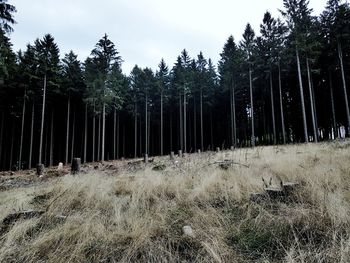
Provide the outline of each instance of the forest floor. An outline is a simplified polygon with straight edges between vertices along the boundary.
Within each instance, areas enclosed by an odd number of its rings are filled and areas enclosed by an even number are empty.
[[[264,147],[187,155],[183,158],[155,157],[151,163],[145,164],[140,160],[115,161],[83,165],[81,174],[71,176],[67,167],[60,171],[55,168],[47,169],[44,178],[35,177],[35,170],[12,173],[6,172],[0,173],[0,262],[215,262],[350,262],[350,140],[327,143]]]

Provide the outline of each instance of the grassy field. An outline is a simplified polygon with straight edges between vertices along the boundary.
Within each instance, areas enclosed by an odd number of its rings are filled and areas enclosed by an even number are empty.
[[[35,177],[32,172],[0,176],[0,262],[177,262],[350,262],[350,141],[338,141],[333,143],[269,147],[187,155],[183,158],[156,157],[153,162],[146,165],[136,161],[120,161],[86,165],[80,175],[55,176],[53,171],[41,179]],[[300,184],[292,194],[293,198],[270,199],[266,198],[257,202],[250,201],[253,193],[264,193],[263,178],[277,188],[281,182],[295,182]],[[15,218],[10,216],[23,211],[35,211],[32,216]],[[190,226],[194,233],[183,234],[183,226]],[[220,165],[223,160],[230,160],[229,166]]]

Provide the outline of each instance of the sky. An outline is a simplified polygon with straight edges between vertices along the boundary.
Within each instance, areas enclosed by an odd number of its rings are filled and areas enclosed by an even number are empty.
[[[239,42],[247,23],[250,23],[257,34],[265,11],[270,11],[275,17],[279,16],[278,10],[283,8],[282,0],[130,0],[9,0],[9,3],[15,5],[17,9],[15,16],[14,32],[10,35],[15,51],[26,49],[27,43],[33,43],[36,38],[41,38],[48,33],[52,34],[59,47],[62,56],[72,50],[78,55],[79,60],[84,61],[100,38],[106,33],[113,42],[124,61],[122,67],[124,73],[129,74],[135,64],[143,68],[149,66],[155,71],[162,57],[171,69],[181,51],[186,48],[192,58],[196,58],[201,50],[206,58],[211,58],[216,65],[219,60],[222,49],[228,37],[232,35]],[[310,0],[310,5],[316,16],[322,12],[328,0]]]

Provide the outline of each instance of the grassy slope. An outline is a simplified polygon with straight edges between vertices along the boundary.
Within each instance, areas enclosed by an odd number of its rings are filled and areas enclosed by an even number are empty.
[[[119,167],[118,172],[91,171],[77,176],[65,176],[29,186],[0,191],[0,220],[13,211],[28,209],[47,209],[42,217],[17,221],[0,235],[0,262],[350,262],[350,141],[326,144],[242,149],[230,152],[194,154],[171,162],[168,157],[156,158],[155,163],[166,165],[166,169],[160,172],[152,170],[153,163],[137,171],[125,169],[124,161],[113,163]],[[250,194],[263,190],[262,177],[266,179],[273,178],[273,183],[278,184],[277,178],[287,181],[298,181],[302,186],[294,203],[273,202],[255,203],[249,202]],[[227,170],[220,170],[213,162],[231,158],[238,164]],[[190,224],[196,237],[185,237],[181,228]]]

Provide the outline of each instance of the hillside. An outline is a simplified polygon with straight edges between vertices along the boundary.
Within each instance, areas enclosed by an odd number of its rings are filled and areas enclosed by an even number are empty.
[[[260,147],[215,153],[211,152],[187,155],[182,158],[157,157],[147,165],[137,160],[99,163],[85,165],[78,176],[69,175],[68,168],[59,174],[53,170],[48,171],[44,178],[35,178],[34,171],[0,175],[0,262],[203,262],[350,262],[350,141],[337,141],[332,143],[318,144]],[[289,193],[276,191],[277,197],[265,194],[264,184],[273,189],[280,187],[280,183],[297,183]]]

